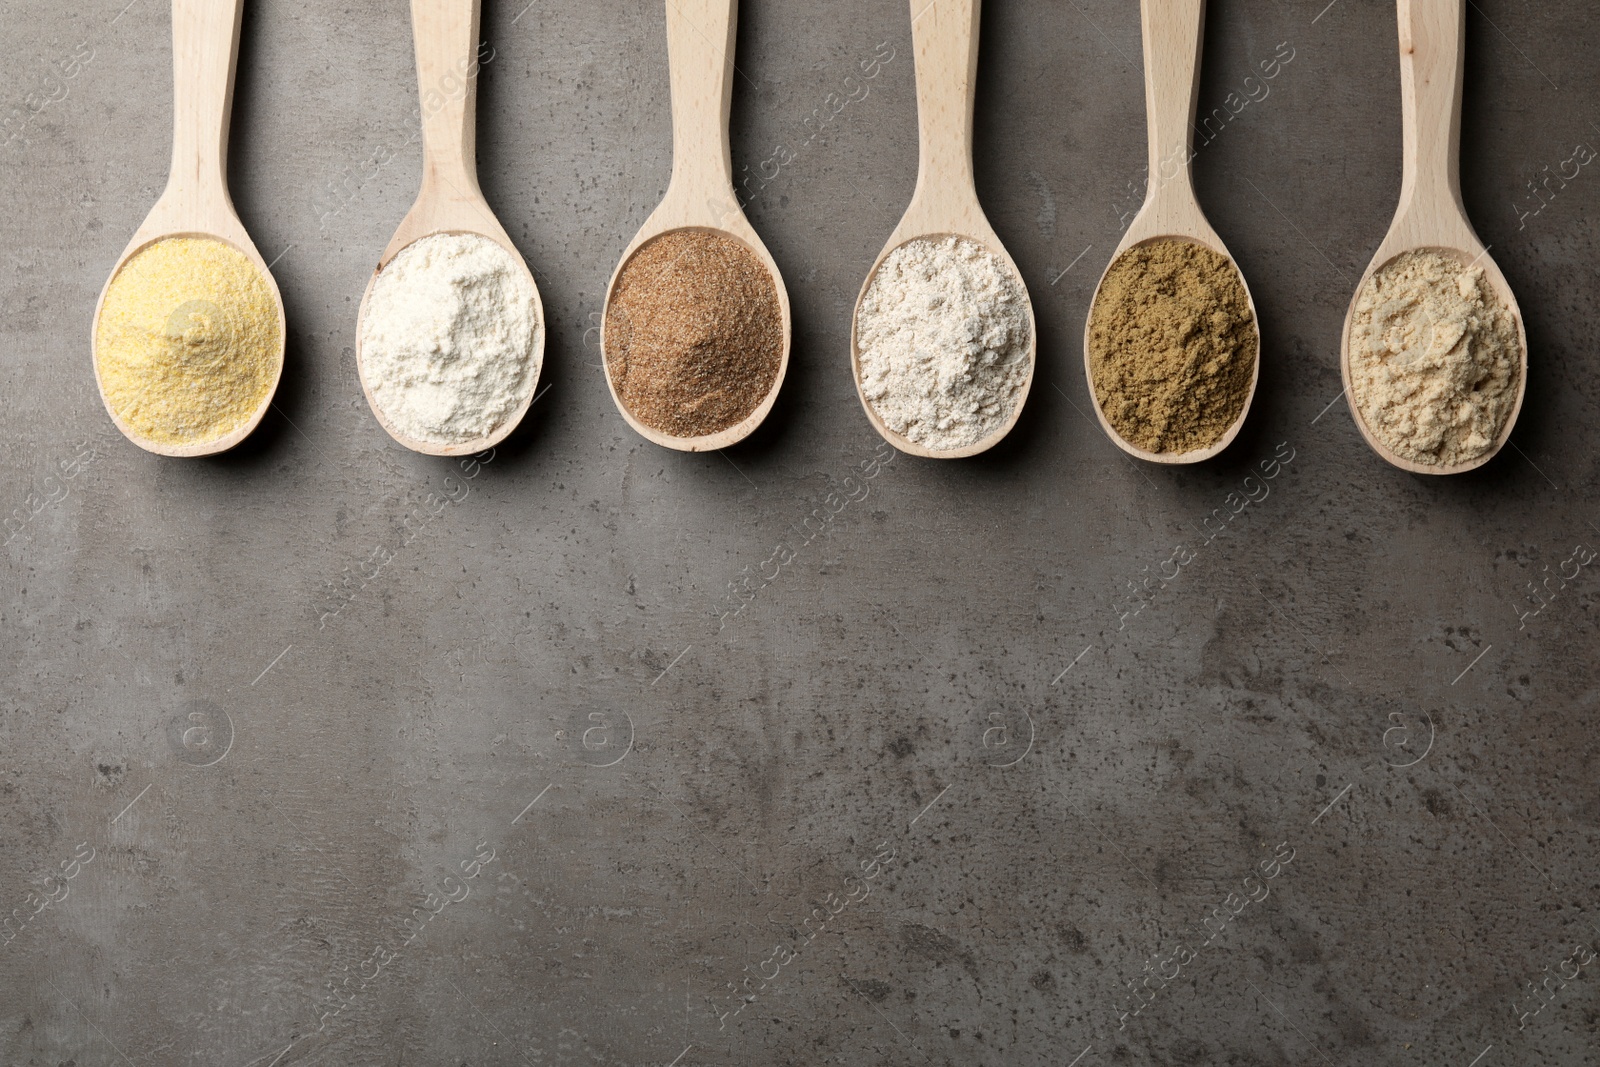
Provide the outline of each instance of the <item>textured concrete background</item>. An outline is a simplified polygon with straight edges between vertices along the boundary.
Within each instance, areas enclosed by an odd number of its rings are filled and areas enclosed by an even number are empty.
[[[9,0],[0,15],[4,78],[3,336],[0,861],[0,1064],[11,1065],[572,1064],[1529,1065],[1598,1063],[1600,920],[1597,571],[1574,546],[1600,546],[1593,332],[1600,175],[1565,161],[1600,139],[1594,8],[1580,0],[1471,0],[1463,171],[1468,208],[1523,301],[1534,371],[1515,445],[1482,472],[1442,482],[1402,475],[1368,452],[1338,397],[1337,336],[1353,286],[1389,224],[1400,182],[1394,5],[1363,0],[1212,1],[1201,109],[1222,108],[1263,60],[1293,54],[1196,159],[1201,200],[1251,280],[1265,330],[1262,387],[1241,440],[1202,470],[1138,467],[1089,420],[1080,344],[1089,296],[1142,187],[1143,109],[1137,5],[1125,0],[991,0],[984,18],[978,137],[980,193],[1033,291],[1042,334],[1035,392],[1015,434],[981,461],[889,461],[859,408],[848,373],[848,316],[863,275],[910,197],[916,154],[910,30],[905,0],[749,0],[740,33],[733,150],[795,303],[794,366],[769,427],[728,455],[678,456],[637,439],[610,404],[593,331],[614,260],[665,189],[671,153],[660,0],[486,0],[480,134],[484,189],[537,274],[551,320],[544,395],[511,445],[479,465],[427,460],[394,446],[365,408],[352,359],[357,304],[369,271],[415,193],[419,167],[408,9],[398,0],[248,5],[233,135],[232,190],[288,302],[289,362],[275,410],[243,449],[214,461],[162,462],[118,438],[97,400],[89,363],[90,312],[110,267],[166,180],[171,99],[168,9],[159,0]]]

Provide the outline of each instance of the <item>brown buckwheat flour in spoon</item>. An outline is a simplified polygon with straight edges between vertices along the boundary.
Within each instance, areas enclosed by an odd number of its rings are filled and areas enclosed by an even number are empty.
[[[642,246],[621,270],[610,299],[605,320],[606,347],[613,388],[634,418],[660,432],[686,438],[700,437],[726,430],[750,415],[767,397],[779,372],[784,345],[783,314],[776,287],[765,265],[740,242],[713,232],[688,229],[668,232]]]

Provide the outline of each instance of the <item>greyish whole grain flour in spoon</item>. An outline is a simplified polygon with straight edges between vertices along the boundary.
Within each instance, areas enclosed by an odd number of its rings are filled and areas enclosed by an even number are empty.
[[[1030,379],[1031,316],[1024,288],[1007,264],[971,239],[949,236],[914,239],[891,252],[875,273],[857,312],[857,335],[862,393],[884,424],[903,437],[930,450],[949,451],[973,445],[995,433],[1010,419]]]

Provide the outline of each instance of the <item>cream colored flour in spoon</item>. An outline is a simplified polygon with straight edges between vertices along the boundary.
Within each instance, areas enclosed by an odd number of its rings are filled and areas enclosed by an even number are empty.
[[[1396,454],[1417,463],[1451,467],[1477,458],[1492,449],[1517,398],[1522,351],[1515,315],[1502,305],[1480,266],[1464,267],[1457,260],[1430,250],[1402,253],[1371,277],[1358,299],[1350,333],[1350,369],[1355,405],[1370,431]]]

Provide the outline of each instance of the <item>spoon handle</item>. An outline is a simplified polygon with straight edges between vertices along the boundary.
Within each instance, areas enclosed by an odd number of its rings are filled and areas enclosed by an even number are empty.
[[[729,128],[733,82],[738,0],[666,0],[674,153],[672,184],[687,195],[723,196],[733,188]]]
[[[412,18],[421,105],[424,162],[423,197],[431,194],[452,201],[476,200],[480,195],[476,170],[476,94],[479,60],[480,0],[412,0]]]
[[[973,190],[975,186],[973,167],[973,123],[982,0],[910,0],[918,107],[920,147],[918,187],[914,201],[920,201],[924,192],[931,190]]]
[[[1398,0],[1404,142],[1404,173],[1401,197],[1402,212],[1416,203],[1453,201],[1460,206],[1459,153],[1464,64],[1463,59],[1465,0]]]
[[[219,193],[226,207],[226,163],[237,52],[244,0],[172,0],[174,60],[174,136],[169,188],[179,188],[209,204]]]
[[[1173,197],[1182,206],[1193,202],[1190,163],[1194,155],[1193,138],[1206,0],[1142,0],[1142,29],[1145,69],[1149,164],[1147,202]]]

